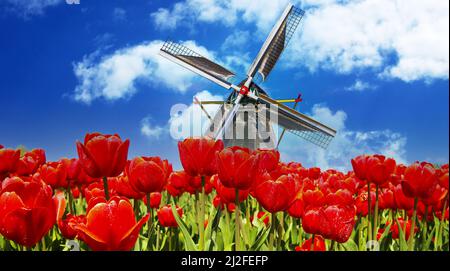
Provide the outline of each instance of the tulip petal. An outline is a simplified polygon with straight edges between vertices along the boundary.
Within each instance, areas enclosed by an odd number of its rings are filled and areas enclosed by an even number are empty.
[[[131,250],[134,246],[138,237],[139,237],[139,231],[148,220],[149,218],[149,214],[147,214],[134,225],[128,232],[124,234],[123,238],[120,241],[119,249],[122,250],[127,251]]]

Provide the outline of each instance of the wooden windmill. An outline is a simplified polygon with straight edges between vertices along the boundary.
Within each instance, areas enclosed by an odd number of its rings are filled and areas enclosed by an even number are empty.
[[[273,148],[278,147],[279,141],[287,131],[323,148],[327,147],[336,134],[335,130],[295,110],[283,104],[287,102],[294,102],[298,103],[300,98],[289,100],[274,100],[258,85],[253,81],[258,73],[265,82],[290,40],[304,15],[304,11],[289,4],[273,28],[247,73],[246,78],[236,85],[229,82],[230,77],[236,76],[233,72],[180,44],[168,40],[159,51],[161,55],[182,66],[216,83],[224,88],[232,91],[225,101],[196,101],[204,110],[203,105],[214,104],[221,105],[214,117],[209,116],[211,124],[205,134],[214,138],[223,139],[226,146],[241,146],[253,149],[260,148]],[[273,124],[282,127],[283,131],[280,137],[276,138],[273,128]]]

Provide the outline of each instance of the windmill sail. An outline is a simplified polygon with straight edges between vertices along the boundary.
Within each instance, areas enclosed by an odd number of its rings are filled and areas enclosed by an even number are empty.
[[[198,74],[203,76],[212,81],[227,89],[231,88],[232,84],[227,81],[231,76],[232,78],[235,74],[234,73],[216,63],[204,57],[190,49],[180,44],[170,41],[166,41],[160,51],[160,55],[161,55],[178,64]]]
[[[329,144],[336,134],[335,130],[319,122],[284,105],[279,103],[265,95],[261,94],[260,93],[258,101],[261,103],[266,105],[272,112],[278,116],[278,125],[284,128],[289,132],[294,134],[322,148],[326,148]],[[272,105],[278,105],[276,106],[270,106]]]
[[[304,11],[291,5],[289,5],[285,10],[283,14],[275,26],[258,54],[258,55],[246,75],[253,77],[258,71],[262,76],[264,81],[265,81],[280,57],[283,51],[287,46],[299,24],[304,14]]]

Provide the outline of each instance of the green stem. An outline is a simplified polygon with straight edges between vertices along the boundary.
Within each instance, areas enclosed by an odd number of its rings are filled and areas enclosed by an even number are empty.
[[[299,233],[298,239],[299,239],[298,243],[301,244],[303,243],[303,229],[301,223],[302,225],[302,223],[301,219],[298,219]]]
[[[427,220],[428,218],[429,207],[427,204],[425,207],[425,211],[424,215],[422,224],[423,223],[421,227],[422,227],[421,240],[422,246],[422,250],[424,251],[428,250],[428,247],[425,247],[426,241],[426,237],[428,226]]]
[[[172,251],[172,228],[168,228],[168,232],[169,238],[168,243],[169,241],[169,251]]]
[[[202,186],[202,190],[200,196],[200,211],[199,226],[198,224],[199,230],[199,236],[200,240],[199,245],[199,250],[202,251],[204,250],[204,230],[205,210],[205,176],[202,175],[201,178]]]
[[[276,213],[271,213],[271,226],[269,236],[269,251],[273,251],[273,247],[275,235],[276,221]]]
[[[156,248],[156,251],[159,251],[160,249],[160,228],[158,225],[155,227],[157,231]]]
[[[240,216],[239,195],[239,190],[237,189],[235,189],[235,203],[236,207],[235,212],[235,251],[239,251],[240,249],[240,220],[239,222]]]
[[[435,247],[435,251],[439,247],[440,250],[442,250],[442,246],[443,240],[442,242],[443,233],[443,229],[445,213],[447,208],[447,204],[449,195],[447,195],[447,197],[444,202],[444,206],[442,211],[441,214],[440,222],[438,231],[438,235],[435,241],[436,242],[438,242],[439,246],[437,244]]]
[[[71,182],[72,181],[68,180],[68,186],[67,190],[69,203],[68,202],[69,206],[69,209],[70,213],[75,215],[73,208],[73,198],[71,188]]]
[[[412,223],[410,231],[410,233],[408,241],[408,249],[409,251],[413,251],[414,249],[414,240],[415,242],[414,234],[416,225],[417,207],[418,203],[418,199],[417,196],[414,200],[414,209],[412,219]]]
[[[314,251],[314,246],[315,238],[315,234],[312,234],[311,241],[310,251]]]
[[[139,214],[139,203],[137,199],[134,199],[133,202],[133,207],[136,218],[138,218]]]
[[[367,235],[368,241],[372,241],[372,231],[371,214],[371,198],[370,183],[368,180],[367,184],[368,188],[368,214],[367,218],[368,220],[368,224]]]
[[[336,241],[332,240],[330,246],[330,251],[334,251],[335,249],[335,242]]]
[[[148,239],[147,248],[151,247],[150,245],[150,241],[152,234],[154,222],[154,213],[150,205],[150,193],[147,193],[146,195],[147,207],[147,211],[149,215],[150,213],[150,217],[147,222],[147,226],[148,234],[147,232]]]
[[[378,232],[377,230],[378,226],[378,215],[379,209],[378,211],[379,197],[379,186],[377,183],[376,188],[376,199],[374,212],[373,223],[373,231],[372,236],[373,240],[375,240]]]
[[[108,186],[107,177],[103,177],[103,179],[104,191],[106,200],[109,201],[110,198]]]
[[[282,240],[284,231],[284,214],[282,211],[281,216],[280,223],[279,223],[277,228],[278,228],[277,248],[277,250],[282,250],[281,245]]]

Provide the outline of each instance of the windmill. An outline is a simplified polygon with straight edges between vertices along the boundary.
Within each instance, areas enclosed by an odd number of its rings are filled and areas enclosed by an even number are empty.
[[[169,40],[164,43],[159,53],[164,57],[214,82],[224,88],[232,91],[225,101],[196,101],[207,115],[211,122],[209,129],[206,131],[206,135],[218,139],[223,139],[226,146],[241,146],[253,149],[260,148],[277,148],[286,130],[322,148],[326,148],[336,134],[335,130],[295,110],[283,104],[287,102],[295,102],[295,106],[301,99],[277,100],[271,98],[260,86],[255,83],[255,79],[258,73],[262,81],[266,81],[268,77],[290,40],[304,15],[304,11],[289,4],[278,21],[273,28],[247,73],[246,78],[237,85],[231,84],[228,80],[236,74],[182,45]],[[202,105],[217,104],[221,105],[214,117],[209,116]],[[279,126],[284,129],[280,137],[276,139],[272,124]]]

